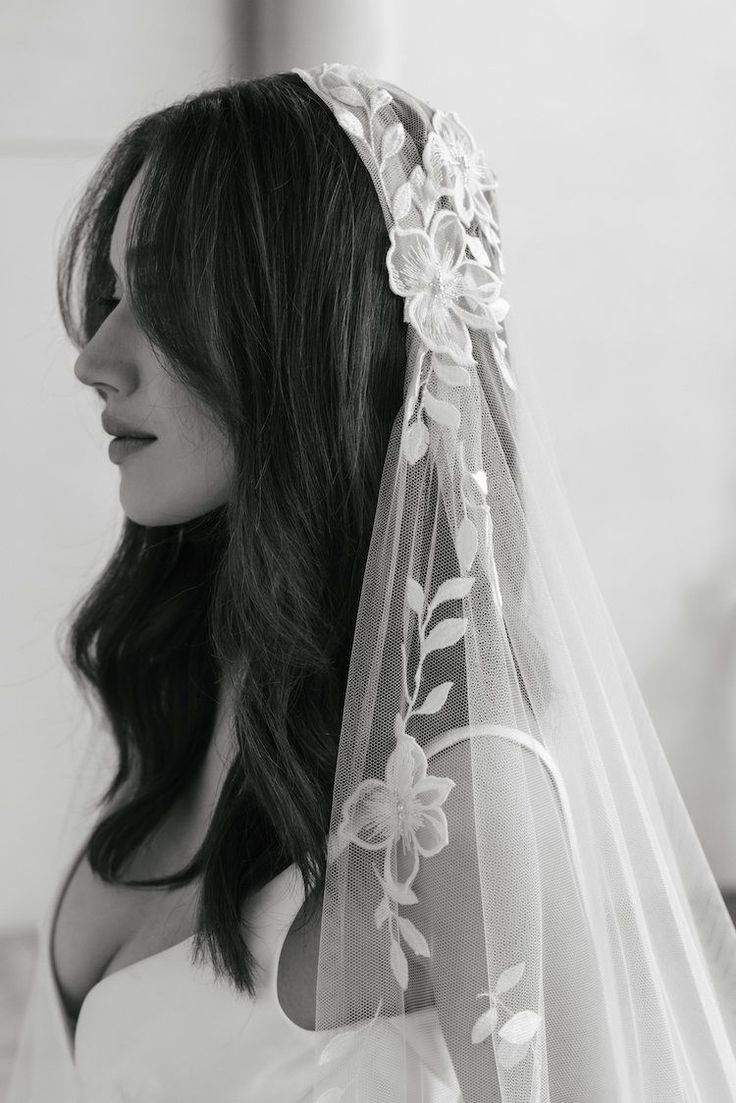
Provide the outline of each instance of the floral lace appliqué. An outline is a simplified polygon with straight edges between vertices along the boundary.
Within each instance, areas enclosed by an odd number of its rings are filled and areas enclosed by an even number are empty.
[[[456,783],[450,778],[428,774],[426,753],[406,728],[413,716],[440,712],[454,684],[449,681],[427,689],[422,683],[423,661],[431,651],[458,643],[469,627],[466,617],[447,617],[428,631],[428,622],[440,602],[466,598],[476,579],[468,575],[474,563],[485,571],[499,615],[502,610],[501,588],[495,561],[487,473],[466,464],[459,406],[429,390],[433,377],[447,388],[476,386],[471,330],[486,330],[499,375],[512,392],[517,386],[507,363],[502,324],[510,306],[500,295],[504,270],[493,200],[498,181],[456,113],[434,112],[421,157],[407,177],[395,159],[404,155],[407,135],[398,114],[382,114],[394,96],[358,67],[327,63],[311,71],[294,69],[323,96],[340,124],[369,164],[386,212],[390,242],[386,262],[391,289],[404,299],[404,318],[414,329],[417,340],[408,347],[408,381],[401,449],[408,464],[418,464],[432,445],[429,423],[449,431],[460,517],[453,539],[462,576],[443,581],[427,609],[424,587],[409,575],[404,604],[416,614],[421,653],[411,693],[409,687],[406,637],[402,644],[402,684],[406,708],[395,716],[395,746],[388,757],[383,778],[367,777],[344,799],[339,823],[328,839],[328,862],[334,862],[351,843],[368,852],[383,852],[383,866],[372,864],[383,895],[373,914],[377,931],[386,926],[390,941],[390,966],[401,989],[408,987],[408,965],[401,940],[418,955],[430,956],[426,937],[398,908],[419,902],[412,887],[422,858],[434,857],[448,842],[448,824],[442,806]],[[490,1000],[490,1007],[476,1019],[471,1042],[481,1043],[497,1031],[497,1056],[500,1066],[511,1069],[525,1057],[540,1027],[540,1015],[526,1008],[513,1014],[500,997],[520,981],[526,963],[521,962],[502,971],[494,990],[478,994]],[[372,1020],[360,1028],[342,1032],[325,1047],[320,1062],[338,1063],[358,1046],[361,1053],[374,1042],[380,1022],[380,1003]],[[346,1095],[344,1087],[333,1087],[320,1096],[320,1103],[336,1103]],[[499,1029],[499,1008],[511,1015]],[[416,703],[421,689],[425,697],[420,707]]]
[[[393,227],[390,232],[391,245],[386,259],[391,289],[405,299],[404,316],[415,328],[430,349],[446,355],[464,366],[475,366],[468,326],[497,331],[509,306],[500,296],[501,283],[492,270],[465,256],[467,236],[460,220],[453,211],[441,210],[434,215],[428,231]]]
[[[428,135],[422,155],[424,167],[440,193],[451,195],[458,214],[465,226],[469,227],[474,216],[493,232],[498,229],[487,193],[494,194],[498,181],[486,164],[482,151],[478,149],[472,136],[462,123],[455,112],[447,113],[435,111],[432,121],[432,129]]]
[[[429,957],[429,947],[423,934],[407,917],[398,915],[398,906],[418,903],[412,884],[419,870],[420,856],[431,857],[448,844],[448,826],[442,806],[456,783],[450,778],[427,774],[427,757],[416,739],[406,732],[411,717],[438,713],[444,706],[454,683],[447,681],[428,690],[421,705],[416,704],[422,688],[423,663],[431,652],[456,644],[467,631],[467,617],[443,618],[428,632],[428,622],[441,603],[467,596],[474,583],[473,577],[445,580],[427,609],[424,591],[414,578],[408,578],[404,604],[416,615],[420,649],[413,694],[409,692],[407,639],[402,642],[403,688],[407,711],[397,713],[394,724],[395,746],[387,760],[384,779],[366,778],[345,798],[340,822],[328,842],[328,861],[334,861],[351,842],[367,851],[384,851],[383,872],[374,864],[373,868],[384,894],[373,915],[377,930],[387,923],[390,940],[390,964],[397,982],[405,991],[408,985],[408,965],[401,939],[418,955]]]

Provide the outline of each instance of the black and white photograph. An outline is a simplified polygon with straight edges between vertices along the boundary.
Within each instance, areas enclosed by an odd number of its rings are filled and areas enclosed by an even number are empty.
[[[0,1099],[7,1103],[736,1103],[736,217],[736,8],[723,0],[441,4],[433,0],[5,0],[0,7],[0,455],[2,631],[0,657]]]

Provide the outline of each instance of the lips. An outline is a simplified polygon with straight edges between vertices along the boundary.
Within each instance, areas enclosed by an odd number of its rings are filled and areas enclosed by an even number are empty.
[[[108,454],[111,460],[115,463],[121,463],[129,456],[141,452],[146,445],[155,442],[156,438],[152,437],[143,438],[125,437],[116,437],[108,444]]]
[[[139,429],[132,423],[128,423],[106,411],[101,414],[101,421],[104,431],[117,439],[128,439],[151,440],[157,439],[155,435],[147,433]]]

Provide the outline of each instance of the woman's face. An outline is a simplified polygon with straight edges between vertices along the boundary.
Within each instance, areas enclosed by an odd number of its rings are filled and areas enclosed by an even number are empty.
[[[76,360],[74,371],[78,379],[101,394],[105,401],[105,415],[125,421],[133,433],[152,434],[156,439],[116,460],[120,471],[120,503],[129,519],[146,526],[172,525],[191,520],[226,502],[233,475],[233,454],[231,445],[202,404],[201,399],[165,373],[156,358],[152,345],[139,327],[128,304],[124,250],[127,227],[142,180],[140,171],[125,194],[116,221],[110,245],[110,259],[116,275],[115,298],[120,300]]]

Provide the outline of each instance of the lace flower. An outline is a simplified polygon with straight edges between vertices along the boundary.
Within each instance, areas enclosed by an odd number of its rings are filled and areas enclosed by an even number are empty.
[[[427,774],[427,758],[415,738],[403,736],[387,760],[385,780],[369,778],[360,783],[345,801],[338,833],[340,842],[335,853],[339,853],[350,841],[369,851],[385,850],[384,874],[386,891],[394,898],[406,896],[406,888],[415,877],[419,866],[419,855],[431,856],[439,852],[448,842],[447,820],[441,807],[455,783],[452,779]],[[403,884],[398,884],[391,862],[393,852],[400,840],[404,854],[411,854],[412,870]]]
[[[491,206],[484,192],[495,190],[498,182],[485,163],[483,152],[476,147],[474,140],[455,112],[447,113],[436,111],[433,116],[432,129],[429,133],[422,154],[423,163],[429,177],[442,193],[452,196],[458,213],[465,226],[469,227],[474,214],[483,225],[497,229]]]
[[[391,244],[386,259],[390,285],[395,294],[405,297],[404,320],[410,322],[433,351],[446,354],[466,366],[475,366],[468,326],[496,331],[508,311],[508,303],[500,297],[501,282],[492,270],[473,260],[466,259],[467,234],[455,211],[441,209],[433,217],[428,230],[391,228],[390,235]]]

